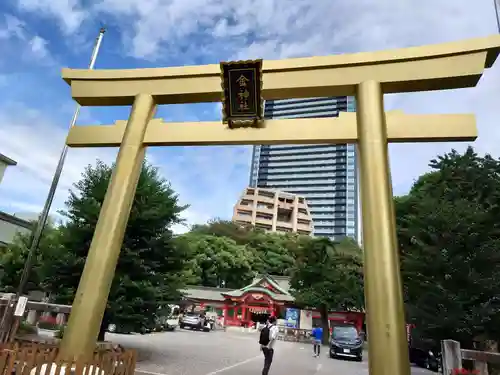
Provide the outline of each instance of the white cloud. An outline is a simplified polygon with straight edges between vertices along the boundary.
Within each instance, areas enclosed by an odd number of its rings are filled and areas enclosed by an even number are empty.
[[[13,212],[26,211],[28,207],[41,211],[61,153],[66,135],[64,128],[55,126],[59,119],[51,118],[49,114],[43,113],[19,103],[10,103],[0,108],[0,148],[2,153],[18,162],[17,166],[8,169],[0,187],[0,206],[4,207]],[[98,149],[90,150],[76,149],[69,151],[56,196],[53,212],[61,208],[67,196],[67,192],[80,177],[83,170],[88,164],[94,164],[96,159],[99,158],[106,162],[110,162],[114,159],[116,151],[112,149]]]
[[[28,29],[25,22],[14,16],[9,14],[4,14],[2,19],[0,19],[0,44],[4,53],[5,53],[9,46],[16,52],[15,54],[22,57],[25,62],[33,63],[34,60],[39,64],[45,65],[55,63],[48,49],[48,41],[40,36],[32,33]]]
[[[0,29],[0,39],[8,39],[13,38],[24,39],[25,36],[24,23],[16,17],[5,13],[4,18],[4,25]]]
[[[208,147],[187,147],[167,149],[163,148],[152,150],[150,154],[161,163],[157,163],[163,175],[170,180],[174,189],[180,194],[181,203],[191,205],[184,216],[189,224],[206,222],[210,218],[218,217],[231,218],[233,207],[242,190],[248,183],[248,170],[250,162],[250,147]]]
[[[81,7],[78,0],[18,0],[18,8],[23,11],[35,12],[40,15],[44,15],[51,16],[57,19],[61,26],[63,31],[67,33],[72,33],[78,30],[85,18],[89,16],[88,12]]]
[[[28,43],[35,58],[44,59],[50,56],[50,54],[47,48],[47,46],[48,42],[46,40],[39,36],[34,36]]]
[[[93,8],[101,14],[121,21],[118,26],[127,37],[130,52],[137,57],[162,58],[164,50],[175,54],[194,43],[200,55],[209,53],[209,49],[220,56],[222,52],[231,54],[269,58],[324,54],[341,52],[380,49],[456,39],[496,32],[493,5],[488,2],[473,4],[464,0],[422,0],[418,5],[408,0],[360,0],[353,2],[326,0],[252,0],[241,2],[229,0],[144,0],[140,2],[132,0],[102,0]]]

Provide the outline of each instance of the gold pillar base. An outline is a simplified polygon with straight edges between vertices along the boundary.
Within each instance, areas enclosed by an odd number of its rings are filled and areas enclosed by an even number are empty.
[[[90,358],[93,354],[114,275],[138,181],[141,171],[146,149],[143,145],[144,136],[149,122],[153,116],[156,106],[152,96],[147,94],[139,94],[135,99],[117,158],[116,164],[103,203],[81,279],[76,293],[67,327],[61,345],[60,357],[69,360],[83,359]]]
[[[397,251],[397,247],[392,188],[389,167],[387,133],[383,103],[383,95],[380,84],[372,80],[359,84],[357,92],[358,137],[358,152],[363,228],[366,315],[369,345],[369,363],[370,375],[410,375],[410,368],[405,326],[405,319],[399,258]]]

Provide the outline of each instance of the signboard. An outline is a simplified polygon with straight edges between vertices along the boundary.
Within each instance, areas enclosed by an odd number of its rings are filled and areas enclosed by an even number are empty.
[[[230,129],[241,127],[258,127],[262,124],[263,116],[263,100],[261,96],[262,86],[262,60],[245,61],[220,62],[223,94],[222,97],[222,107],[223,123],[227,123]]]
[[[18,316],[19,317],[23,316],[25,311],[28,300],[28,298],[26,297],[20,296],[22,297],[19,297],[14,313],[14,316]]]
[[[300,311],[299,309],[291,308],[287,308],[286,311],[285,319],[285,323],[286,327],[291,328],[299,328],[299,323]]]
[[[311,330],[312,330],[313,327],[312,322],[313,322],[312,317],[313,315],[311,310],[301,310],[300,313],[300,317],[299,321],[300,321],[299,325],[300,329]]]

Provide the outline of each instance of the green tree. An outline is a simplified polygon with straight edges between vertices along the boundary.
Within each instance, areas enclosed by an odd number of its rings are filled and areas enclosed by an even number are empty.
[[[295,263],[295,253],[300,236],[278,233],[267,233],[256,231],[251,233],[247,245],[251,250],[253,254],[253,268],[257,273],[281,276],[289,276]]]
[[[192,233],[188,233],[176,239],[178,246],[188,253],[189,262],[188,271],[186,275],[187,279],[190,284],[214,287],[240,288],[246,286],[252,281],[254,274],[252,270],[252,251],[248,249],[245,245],[239,245],[233,240],[227,237],[204,234]]]
[[[182,297],[178,289],[183,288],[181,274],[185,265],[186,256],[181,249],[173,245],[171,225],[181,222],[180,213],[187,207],[179,205],[177,196],[169,185],[159,174],[157,169],[146,163],[142,168],[108,302],[102,323],[99,339],[103,339],[105,330],[111,322],[124,330],[139,332],[154,326],[158,311],[168,302],[177,301]],[[57,303],[71,303],[77,288],[113,168],[98,161],[96,167],[88,166],[81,179],[75,186],[66,203],[67,209],[62,213],[68,220],[61,228],[61,244],[64,251],[47,263],[49,277],[45,280],[47,288],[51,290]]]
[[[234,240],[237,244],[244,245],[248,243],[250,237],[255,230],[253,226],[249,225],[244,225],[225,220],[215,219],[210,221],[206,224],[201,224],[193,225],[189,233],[210,235],[220,237],[226,237]]]
[[[363,278],[361,256],[361,250],[354,251],[350,241],[344,241],[340,244],[336,244],[326,238],[302,238],[298,250],[296,263],[292,273],[291,286],[291,291],[299,305],[316,308],[320,311],[324,334],[323,339],[324,344],[328,344],[329,330],[328,313],[332,310],[360,310],[364,307],[363,286]]]
[[[400,244],[405,296],[409,320],[417,325],[422,335],[436,340],[453,339],[460,341],[467,348],[477,336],[495,339],[499,338],[500,300],[497,296],[500,285],[500,234],[500,162],[487,155],[483,157],[478,156],[471,147],[463,154],[453,151],[429,162],[433,171],[420,177],[407,196],[395,198],[398,235]]]
[[[294,234],[274,233],[267,232],[249,225],[244,225],[222,220],[213,220],[204,225],[196,225],[192,227],[191,233],[196,234],[202,234],[228,238],[234,241],[239,245],[245,245],[253,254],[250,258],[253,270],[258,273],[276,275],[280,276],[289,275],[294,263],[294,254],[300,236]]]
[[[0,290],[6,292],[15,293],[18,288],[31,244],[32,232],[22,233],[18,232],[15,236],[13,242],[0,250]],[[29,275],[24,291],[27,292],[34,290],[43,290],[43,282],[46,278],[43,265],[47,262],[51,253],[57,253],[59,245],[59,230],[50,219],[44,228],[40,242],[32,259]],[[33,229],[37,223],[33,221]]]

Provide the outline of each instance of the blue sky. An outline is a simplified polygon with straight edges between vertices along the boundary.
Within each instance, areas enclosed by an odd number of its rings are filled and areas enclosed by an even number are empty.
[[[9,168],[0,187],[0,209],[12,213],[41,211],[74,108],[69,89],[60,77],[61,67],[86,68],[101,22],[108,27],[95,68],[135,68],[217,63],[222,60],[249,58],[271,59],[377,50],[451,41],[497,33],[492,0],[473,2],[462,0],[421,0],[417,3],[409,0],[246,0],[2,0],[0,7],[0,152],[18,161],[18,166]],[[184,216],[190,224],[203,222],[214,217],[230,218],[235,201],[248,182],[251,148],[235,147],[158,148],[148,150],[148,159],[157,166],[179,194],[181,202],[191,204]],[[479,152],[499,156],[500,127],[498,123],[500,112],[500,62],[489,70],[476,88],[454,91],[386,96],[386,109],[400,109],[410,113],[477,113],[479,138],[474,145]],[[467,144],[391,144],[390,155],[395,194],[404,194],[417,177],[427,170],[427,163],[434,156],[454,148],[463,149]],[[62,208],[69,188],[80,176],[85,166],[99,159],[111,163],[117,154],[115,149],[72,149],[69,153],[52,211]],[[161,106],[157,116],[173,121],[220,120],[220,109],[214,104]],[[104,124],[127,118],[130,108],[83,108],[78,124]]]

